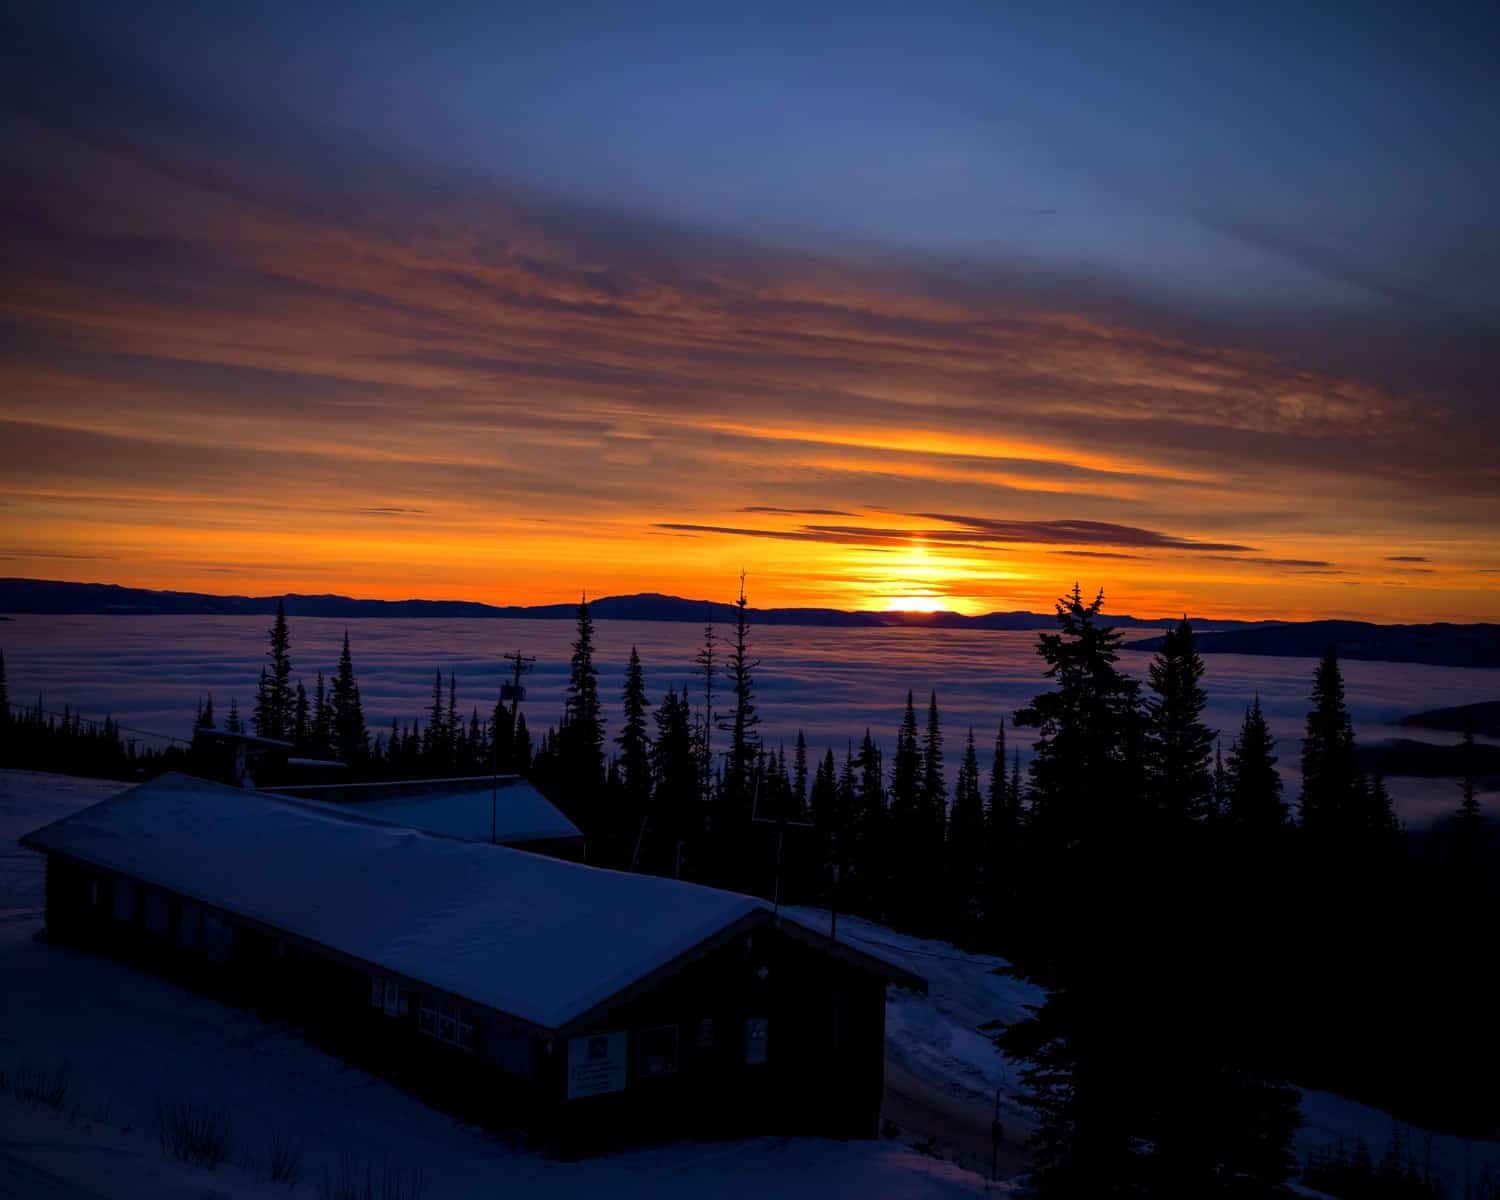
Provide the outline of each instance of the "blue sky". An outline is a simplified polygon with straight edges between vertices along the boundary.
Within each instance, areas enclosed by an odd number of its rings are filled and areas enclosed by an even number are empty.
[[[1128,281],[1235,304],[1400,307],[1416,319],[1494,319],[1500,156],[1492,152],[1500,102],[1494,71],[1500,44],[1494,7],[1409,5],[824,4],[794,5],[436,3],[419,5],[270,3],[239,7],[195,4],[69,5],[48,21],[67,36],[178,88],[190,103],[273,120],[367,151],[417,158],[506,183],[541,186],[574,199],[789,244],[913,250]]]

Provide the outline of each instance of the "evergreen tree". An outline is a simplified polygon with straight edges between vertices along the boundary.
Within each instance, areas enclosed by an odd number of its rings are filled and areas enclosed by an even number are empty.
[[[657,873],[679,877],[683,860],[687,857],[695,832],[694,816],[700,809],[700,771],[691,720],[690,702],[687,693],[670,689],[655,713],[656,737],[649,749],[655,782],[652,810],[655,838],[648,838],[644,861],[647,868]]]
[[[215,714],[212,696],[211,692],[207,697],[206,703],[199,713],[196,728],[203,729],[215,729]]]
[[[1225,824],[1239,835],[1262,842],[1286,829],[1289,817],[1288,809],[1282,798],[1282,780],[1276,768],[1277,758],[1274,752],[1274,741],[1257,696],[1245,715],[1241,730],[1232,745],[1227,767],[1223,769],[1225,802],[1223,817]]]
[[[598,690],[598,674],[594,662],[594,625],[585,596],[580,602],[577,617],[577,635],[573,644],[562,725],[558,728],[556,751],[569,802],[585,810],[596,806],[598,792],[605,780],[604,727]]]
[[[1001,1045],[1023,1064],[1022,1076],[1038,1121],[1036,1187],[1045,1196],[1122,1195],[1139,1186],[1142,1155],[1155,1132],[1150,1118],[1169,1100],[1175,1073],[1168,1058],[1159,1068],[1145,1048],[1173,1034],[1161,1015],[1161,996],[1123,995],[1117,982],[1128,975],[1170,978],[1171,951],[1163,944],[1142,947],[1131,931],[1150,926],[1161,912],[1142,894],[1146,886],[1157,886],[1143,833],[1144,775],[1140,686],[1117,668],[1119,632],[1098,622],[1104,594],[1085,604],[1078,586],[1057,604],[1058,633],[1042,633],[1037,649],[1055,686],[1015,714],[1015,724],[1038,729],[1031,769],[1031,806],[1027,832],[1044,858],[1037,868],[1048,889],[1049,906],[1038,905],[1019,963],[1049,991],[1035,1015],[1007,1028]]]
[[[895,923],[910,926],[918,917],[923,889],[927,883],[922,869],[924,838],[922,799],[922,764],[913,694],[909,689],[902,722],[898,730],[891,772],[890,800],[891,860],[891,890],[887,907]]]
[[[849,860],[855,873],[853,896],[847,903],[878,919],[883,915],[888,872],[888,817],[882,752],[867,727],[854,766],[858,776],[855,808],[851,818]]]
[[[446,774],[447,767],[449,734],[446,717],[446,707],[441,672],[438,668],[435,672],[431,701],[428,710],[429,719],[424,754],[426,770],[433,775]]]
[[[1191,626],[1185,617],[1176,627],[1168,630],[1149,668],[1149,686],[1155,697],[1148,705],[1147,752],[1156,809],[1168,829],[1180,829],[1185,823],[1203,818],[1209,810],[1212,794],[1212,776],[1209,765],[1213,735],[1201,719],[1207,698],[1200,684],[1205,667],[1195,648]]]
[[[313,727],[312,734],[317,754],[325,756],[331,753],[333,723],[332,708],[326,691],[323,673],[318,670],[313,707]]]
[[[511,749],[511,759],[513,770],[523,774],[529,773],[533,764],[533,749],[524,712],[520,712],[516,717],[514,738]]]
[[[730,818],[737,826],[740,818],[749,818],[753,765],[760,748],[757,730],[760,720],[754,704],[754,671],[760,664],[749,657],[747,602],[742,574],[739,596],[736,601],[736,622],[729,660],[728,671],[734,693],[734,710],[732,716],[720,724],[720,730],[731,734],[725,763],[724,798],[730,810]]]
[[[237,699],[232,696],[225,730],[232,733],[244,733],[243,724],[238,712]]]
[[[302,752],[307,751],[310,735],[310,711],[308,694],[300,678],[296,686],[292,736],[293,744]]]
[[[294,697],[291,681],[292,670],[289,633],[285,612],[284,601],[279,600],[275,619],[269,633],[269,645],[267,656],[270,661],[270,672],[264,677],[263,696],[257,707],[257,732],[263,737],[285,740],[291,738],[294,707]]]
[[[445,732],[446,770],[455,771],[460,760],[461,743],[463,732],[456,704],[456,677],[454,672],[450,669],[447,707],[444,726]]]
[[[968,733],[964,755],[960,765],[947,831],[947,865],[946,880],[949,891],[950,919],[958,933],[973,937],[983,906],[982,891],[986,836],[985,819],[978,760],[971,726]]]
[[[808,800],[808,780],[807,747],[803,731],[799,728],[795,746],[792,792],[795,811],[799,816],[806,812]]]
[[[273,703],[266,669],[262,667],[259,674],[256,696],[252,709],[251,722],[258,736],[268,738],[273,736],[272,731],[275,727],[272,712]]]
[[[623,815],[634,833],[635,845],[632,851],[632,861],[638,863],[640,846],[648,818],[652,791],[650,747],[646,711],[649,706],[640,659],[636,647],[632,647],[622,694],[623,722],[620,733],[615,740],[620,749],[619,767],[621,780],[620,793],[624,809]]]
[[[1007,777],[1006,728],[1003,717],[998,724],[994,756],[986,795],[984,819],[984,861],[982,873],[983,908],[992,937],[998,934],[1001,923],[1007,916],[1015,896],[1016,852],[1020,830],[1019,797],[1013,798],[1010,783]],[[1014,774],[1017,792],[1019,788],[1019,764]]]
[[[717,722],[714,699],[718,668],[716,655],[717,641],[713,624],[709,623],[704,628],[703,644],[694,659],[696,672],[702,675],[703,683],[703,706],[698,728],[697,746],[700,766],[700,792],[706,807],[710,799],[713,770],[712,734]]]
[[[1143,765],[1134,749],[1140,746],[1143,730],[1138,683],[1117,668],[1120,631],[1097,623],[1103,604],[1103,591],[1086,605],[1076,584],[1072,594],[1056,603],[1060,632],[1041,634],[1037,652],[1047,664],[1046,676],[1057,685],[1015,713],[1015,724],[1038,729],[1031,766],[1031,824],[1049,853],[1066,852],[1089,840],[1103,846],[1123,831],[1138,828],[1144,789]]]
[[[1315,672],[1312,695],[1312,709],[1308,712],[1301,759],[1302,783],[1299,807],[1303,832],[1318,842],[1346,840],[1359,825],[1357,794],[1362,789],[1355,758],[1353,726],[1345,704],[1343,679],[1334,647],[1328,648]]]
[[[333,748],[339,759],[355,768],[362,767],[368,755],[368,734],[359,690],[353,666],[348,634],[346,629],[338,666],[331,690]]]
[[[834,896],[832,874],[838,852],[839,824],[838,801],[838,774],[833,752],[830,748],[815,769],[809,796],[810,816],[818,849],[817,853],[818,873],[815,886],[817,898],[826,903]]]

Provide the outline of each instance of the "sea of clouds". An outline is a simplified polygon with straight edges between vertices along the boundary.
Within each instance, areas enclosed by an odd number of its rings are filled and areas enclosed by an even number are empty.
[[[890,754],[908,688],[916,693],[920,708],[935,688],[944,720],[950,772],[971,725],[987,770],[997,724],[1047,685],[1033,632],[769,627],[752,631],[757,701],[766,740],[791,746],[800,728],[817,754],[832,746],[838,756],[869,727]],[[32,703],[42,694],[47,709],[71,708],[93,718],[111,714],[133,729],[186,738],[198,700],[211,694],[221,718],[233,696],[248,718],[265,652],[268,619],[247,617],[21,616],[0,624],[12,702]],[[292,619],[291,631],[294,672],[312,692],[317,671],[332,677],[346,628],[372,732],[425,715],[435,670],[456,676],[460,710],[487,715],[509,670],[502,656],[517,649],[538,659],[528,677],[525,709],[534,737],[561,715],[574,627],[565,620]],[[1314,666],[1309,659],[1207,655],[1208,723],[1222,732],[1225,751],[1252,697],[1259,695],[1278,742],[1290,800],[1296,796],[1296,760]],[[1500,696],[1500,671],[1347,661],[1344,665],[1349,704],[1362,742],[1408,734],[1395,724],[1406,713]],[[678,623],[598,621],[595,652],[608,721],[617,723],[619,694],[631,646],[638,647],[653,698],[671,686],[701,688],[691,664],[703,641],[702,627]],[[1388,781],[1403,818],[1417,826],[1457,806],[1454,781],[1399,778]],[[1150,655],[1126,651],[1122,665],[1144,679]],[[1027,749],[1032,731],[1015,730],[1009,744]]]

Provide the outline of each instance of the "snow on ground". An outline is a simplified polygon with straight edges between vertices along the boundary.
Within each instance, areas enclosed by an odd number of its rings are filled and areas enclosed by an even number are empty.
[[[964,952],[947,943],[905,935],[861,918],[839,915],[836,935],[852,946],[892,962],[929,980],[927,997],[892,988],[887,1001],[887,1058],[929,1085],[950,1094],[955,1100],[982,1108],[987,1123],[999,1088],[1007,1123],[1026,1118],[1015,1093],[1019,1085],[1019,1070],[996,1051],[991,1034],[981,1028],[994,1022],[1011,1024],[1027,1016],[1027,1006],[1041,1004],[1044,994],[1038,986],[1006,974],[1009,965],[1003,958]],[[798,921],[826,933],[831,930],[828,911],[791,907],[783,911]]]
[[[35,942],[43,904],[41,858],[14,845],[17,836],[118,791],[124,784],[0,770],[0,1003],[0,1070],[49,1069],[69,1062],[75,1102],[85,1114],[109,1105],[110,1126],[73,1122],[0,1096],[0,1194],[86,1200],[101,1196],[206,1196],[258,1200],[265,1185],[242,1173],[196,1173],[213,1184],[180,1183],[187,1168],[163,1161],[149,1130],[158,1102],[194,1101],[228,1106],[242,1148],[262,1154],[276,1133],[294,1132],[304,1148],[303,1185],[291,1194],[313,1194],[326,1171],[337,1175],[343,1158],[425,1174],[425,1200],[494,1194],[595,1197],[599,1190],[666,1197],[857,1196],[905,1198],[1007,1194],[969,1171],[893,1143],[776,1139],[669,1146],[579,1163],[554,1163],[463,1127],[389,1085],[323,1054],[292,1032],[109,960]],[[838,937],[927,978],[930,990],[925,998],[892,988],[887,1011],[888,1081],[931,1120],[966,1129],[938,1148],[970,1164],[986,1161],[989,1117],[996,1087],[1002,1089],[1011,1144],[1027,1127],[1017,1106],[1018,1071],[997,1054],[983,1026],[1016,1021],[1043,996],[1034,986],[995,972],[1005,961],[899,933],[859,918],[839,916]],[[1298,1156],[1362,1136],[1378,1159],[1390,1139],[1390,1116],[1326,1092],[1304,1092]],[[1468,1179],[1500,1178],[1500,1144],[1417,1133],[1412,1143],[1458,1196]],[[827,931],[827,912],[789,908],[793,919]],[[932,1130],[906,1128],[906,1141],[920,1140]]]
[[[237,1152],[265,1156],[274,1137],[292,1136],[303,1148],[301,1194],[314,1195],[326,1175],[336,1180],[345,1160],[424,1175],[423,1200],[492,1195],[596,1198],[601,1193],[665,1198],[858,1197],[930,1200],[1004,1194],[973,1173],[895,1143],[761,1138],[737,1142],[679,1144],[573,1163],[552,1161],[466,1127],[384,1082],[322,1052],[289,1029],[196,994],[130,966],[34,939],[41,926],[42,880],[38,857],[35,871],[6,883],[16,899],[0,933],[0,1071],[52,1071],[66,1062],[71,1082],[68,1103],[82,1114],[110,1114],[92,1123],[32,1109],[0,1094],[0,1194],[78,1200],[107,1196],[260,1197],[256,1180],[242,1173],[200,1172],[201,1183],[179,1186],[178,1166],[165,1164],[151,1130],[159,1102],[222,1106],[229,1111]],[[102,797],[56,776],[0,771],[0,810],[22,833]]]
[[[1306,1123],[1297,1135],[1296,1148],[1299,1160],[1316,1151],[1336,1150],[1341,1141],[1351,1153],[1357,1139],[1363,1139],[1377,1163],[1390,1144],[1393,1126],[1399,1129],[1403,1146],[1409,1145],[1420,1169],[1425,1166],[1445,1187],[1448,1195],[1461,1197],[1470,1193],[1468,1186],[1487,1179],[1491,1184],[1500,1183],[1500,1140],[1469,1140],[1442,1134],[1430,1134],[1394,1120],[1388,1113],[1328,1092],[1303,1091],[1301,1108]]]

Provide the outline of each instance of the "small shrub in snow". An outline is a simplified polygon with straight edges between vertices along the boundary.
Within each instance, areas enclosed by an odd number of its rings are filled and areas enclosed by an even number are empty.
[[[421,1200],[425,1186],[422,1174],[418,1171],[407,1173],[386,1164],[377,1169],[369,1162],[361,1164],[345,1153],[336,1179],[326,1173],[320,1191],[320,1200]]]
[[[156,1124],[158,1135],[163,1152],[182,1161],[212,1170],[227,1160],[231,1152],[230,1119],[226,1110],[203,1105],[179,1103],[169,1106],[158,1105]]]
[[[294,1187],[300,1175],[300,1166],[302,1155],[301,1144],[292,1142],[284,1133],[278,1132],[273,1135],[267,1165],[267,1172],[271,1182],[284,1183],[289,1187]]]
[[[64,1110],[70,1086],[68,1064],[59,1065],[51,1074],[44,1071],[21,1068],[12,1079],[0,1072],[0,1089],[7,1091],[23,1102],[60,1112]]]

